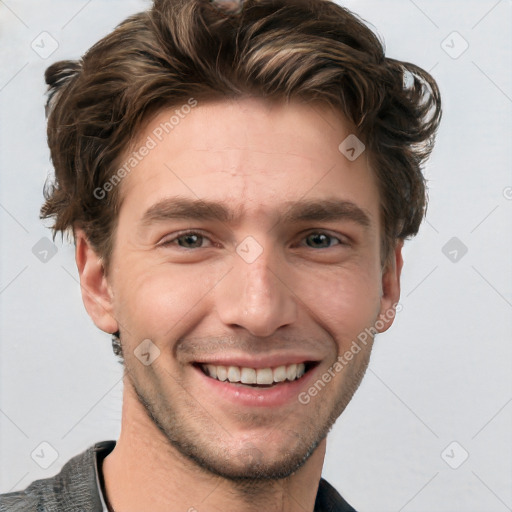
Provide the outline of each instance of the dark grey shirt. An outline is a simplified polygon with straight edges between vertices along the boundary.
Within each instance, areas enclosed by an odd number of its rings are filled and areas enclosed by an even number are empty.
[[[113,449],[116,441],[104,441],[94,445],[82,453],[69,460],[58,474],[53,477],[35,481],[22,491],[0,495],[0,512],[108,512],[103,495],[101,482],[101,465],[103,460]],[[344,500],[330,484],[321,478],[316,499],[314,512],[356,512],[353,508]]]

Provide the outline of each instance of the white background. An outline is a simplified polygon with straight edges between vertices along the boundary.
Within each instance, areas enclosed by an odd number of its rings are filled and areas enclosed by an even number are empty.
[[[444,102],[444,117],[435,152],[426,170],[430,188],[429,214],[417,238],[406,243],[400,312],[392,329],[377,339],[369,371],[355,397],[330,434],[324,475],[358,511],[500,512],[512,509],[512,238],[511,114],[512,108],[512,1],[353,0],[342,3],[369,21],[386,42],[388,56],[416,63],[431,71],[440,84]],[[45,137],[43,72],[52,61],[78,57],[125,17],[150,5],[146,2],[131,0],[24,0],[1,0],[0,5],[0,167],[0,215],[1,237],[0,284],[1,317],[0,392],[0,493],[25,488],[32,480],[54,475],[68,459],[99,440],[118,438],[122,390],[121,369],[111,351],[109,337],[95,328],[83,309],[71,244],[57,241],[58,253],[44,264],[31,251],[41,238],[52,236],[38,219],[43,184],[51,168]],[[45,440],[59,454],[51,466],[42,470],[30,455]],[[30,47],[44,30],[58,42],[58,49],[45,60]],[[454,264],[441,250],[453,236],[457,237],[469,251]],[[449,467],[459,462],[465,450],[470,456],[457,470]],[[457,58],[466,42],[469,48]]]

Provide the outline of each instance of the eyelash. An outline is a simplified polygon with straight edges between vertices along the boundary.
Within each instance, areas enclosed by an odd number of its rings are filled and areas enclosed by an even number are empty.
[[[166,247],[168,246],[175,245],[175,242],[181,238],[192,235],[195,235],[211,241],[209,237],[199,231],[186,231],[177,233],[172,239],[165,240],[158,245]],[[320,230],[312,230],[304,235],[301,240],[305,239],[312,235],[324,235],[333,240],[337,240],[339,243],[320,249],[327,249],[331,248],[335,246],[345,246],[349,244],[337,237],[332,235],[327,232]],[[188,250],[200,249],[204,247],[194,248],[189,248],[179,246],[181,249]]]

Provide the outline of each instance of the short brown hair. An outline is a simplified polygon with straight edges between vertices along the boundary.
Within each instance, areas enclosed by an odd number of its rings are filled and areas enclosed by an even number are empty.
[[[247,96],[284,100],[324,101],[341,112],[353,125],[358,137],[364,142],[379,186],[383,230],[381,255],[384,262],[397,240],[416,235],[426,210],[426,189],[421,167],[431,151],[441,112],[439,89],[430,74],[415,65],[385,57],[383,45],[372,31],[350,11],[328,0],[246,0],[239,9],[236,2],[214,2],[207,0],[156,0],[151,9],[128,18],[111,33],[97,43],[78,61],[61,61],[49,66],[45,75],[48,86],[48,141],[55,170],[55,182],[45,190],[45,202],[41,210],[41,218],[54,217],[53,234],[82,227],[92,246],[109,263],[120,202],[118,187],[114,187],[105,198],[98,199],[94,191],[112,178],[123,154],[134,141],[144,122],[161,109],[185,103],[192,97],[199,101]]]

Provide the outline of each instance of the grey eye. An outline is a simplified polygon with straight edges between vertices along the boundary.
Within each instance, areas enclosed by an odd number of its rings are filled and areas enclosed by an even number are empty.
[[[186,234],[176,238],[179,246],[187,248],[198,248],[202,246],[203,236],[197,234],[189,233],[191,234]]]
[[[309,247],[318,248],[327,248],[332,245],[330,242],[338,240],[336,238],[331,236],[324,233],[312,233],[305,238],[306,242]]]

